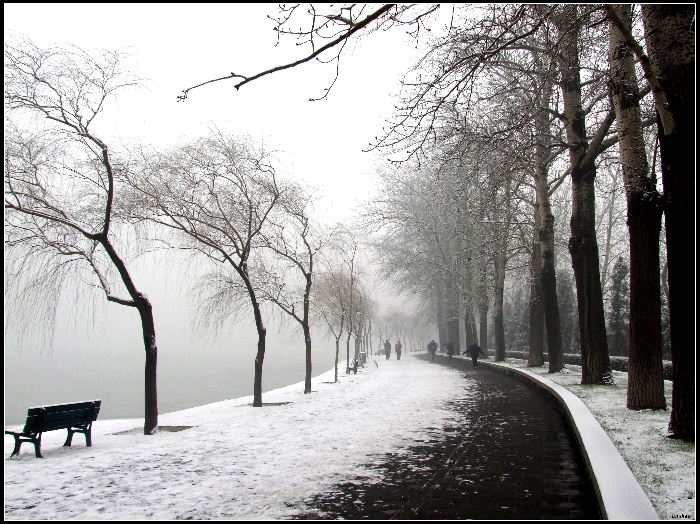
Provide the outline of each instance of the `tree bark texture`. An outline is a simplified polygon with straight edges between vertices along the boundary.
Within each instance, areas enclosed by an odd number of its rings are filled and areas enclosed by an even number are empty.
[[[305,345],[305,381],[304,394],[311,394],[312,363],[312,342],[309,323],[310,297],[312,285],[312,273],[310,272],[305,274],[306,282],[304,296],[302,327],[304,335]],[[313,261],[309,266],[313,269]]]
[[[539,237],[536,225],[534,238],[532,244],[530,262],[530,285],[529,312],[529,338],[528,367],[535,367],[544,365],[544,310],[542,297],[541,262],[541,258]],[[535,216],[537,220],[539,213],[536,209]]]
[[[472,332],[469,317],[467,313],[465,313],[464,319],[465,341],[465,347],[469,347],[471,345],[475,342]]]
[[[570,224],[571,234],[569,246],[576,283],[579,317],[579,326],[582,360],[582,384],[597,384],[610,383],[611,379],[602,293],[600,281],[599,255],[595,227],[595,183],[596,169],[593,155],[587,155],[589,146],[586,134],[585,115],[583,111],[578,43],[580,30],[576,5],[567,4],[561,7],[554,19],[559,33],[561,47],[557,57],[559,64],[571,171],[572,189],[572,214]]]
[[[488,355],[488,311],[489,309],[488,302],[484,300],[484,302],[480,305],[479,310],[480,319],[479,328],[479,344],[485,355]]]
[[[339,338],[336,338],[335,342],[336,346],[335,358],[334,371],[335,369],[334,378],[334,382],[338,383],[338,373],[339,351]]]
[[[254,363],[254,376],[253,407],[262,407],[262,379],[263,365],[265,353],[266,337],[266,330],[263,326],[258,326],[258,337],[257,352]]]
[[[309,325],[307,321],[303,326],[303,330],[305,343],[305,382],[304,393],[307,394],[311,393],[312,362],[312,343]]]
[[[505,342],[504,325],[503,306],[504,292],[506,256],[505,252],[496,255],[495,274],[494,307],[495,352],[495,361],[501,361],[505,360]]]
[[[551,133],[547,111],[552,88],[551,82],[547,81],[539,96],[539,106],[536,117],[536,126],[537,142],[535,148],[535,166],[534,179],[537,197],[537,215],[539,249],[540,279],[541,283],[540,290],[546,328],[549,368],[550,373],[560,371],[564,366],[559,308],[557,291],[555,249],[554,242],[554,217],[551,210],[548,182],[548,170],[547,163],[548,150],[545,142]]]
[[[346,340],[346,375],[350,373],[350,344],[351,332],[349,329],[348,334]]]
[[[157,350],[156,335],[151,303],[145,295],[138,291],[124,262],[117,253],[105,232],[99,240],[119,274],[133,302],[132,304],[140,314],[145,353],[144,390],[144,435],[152,435],[157,432],[158,424],[157,377]]]
[[[625,36],[613,22],[611,26],[610,48],[611,88],[618,130],[620,157],[627,201],[627,222],[630,238],[630,308],[628,362],[628,385],[627,408],[632,409],[666,409],[663,379],[659,249],[659,239],[661,224],[661,199],[650,177],[642,131],[641,113],[639,106],[639,90],[634,68],[634,58]],[[632,18],[631,5],[617,5],[613,7],[622,22],[631,32]]]
[[[157,379],[157,348],[154,322],[151,304],[143,295],[137,306],[138,311],[141,319],[145,352],[145,371],[144,375],[145,395],[145,408],[144,435],[152,435],[157,431],[158,425]]]
[[[460,350],[459,322],[459,318],[455,318],[451,320],[447,323],[448,331],[448,341],[453,342],[455,354],[459,354]]]
[[[471,308],[468,310],[469,328],[471,332],[471,337],[474,343],[478,343],[478,333],[476,320]],[[469,346],[465,346],[465,350],[466,348]]]
[[[695,439],[695,336],[694,332],[695,320],[694,307],[695,273],[693,251],[695,240],[694,224],[695,184],[695,57],[694,52],[695,6],[691,4],[644,4],[642,8],[646,42],[651,67],[665,96],[666,104],[657,107],[662,176],[665,201],[665,220],[667,247],[671,347],[673,372],[672,410],[669,426],[670,436],[691,440]]]

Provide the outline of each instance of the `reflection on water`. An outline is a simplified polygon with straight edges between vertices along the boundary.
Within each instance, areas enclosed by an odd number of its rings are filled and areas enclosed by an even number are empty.
[[[427,428],[406,452],[373,457],[360,469],[351,473],[348,480],[307,501],[307,506],[292,518],[459,519],[600,519],[592,488],[588,480],[574,439],[557,404],[547,396],[512,378],[483,368],[467,369],[465,385],[445,406],[459,415],[441,428]]]

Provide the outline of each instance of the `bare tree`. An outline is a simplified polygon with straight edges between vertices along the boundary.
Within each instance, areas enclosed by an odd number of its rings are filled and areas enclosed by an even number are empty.
[[[310,299],[312,291],[315,258],[325,242],[312,230],[308,209],[311,198],[299,188],[294,191],[288,186],[284,198],[280,202],[279,208],[281,212],[271,219],[267,229],[261,233],[263,247],[270,250],[288,264],[281,269],[285,274],[289,268],[300,273],[303,280],[300,290],[289,285],[289,278],[284,274],[272,274],[261,289],[261,295],[276,305],[286,314],[298,322],[303,332],[305,343],[305,379],[304,394],[311,393],[312,363],[312,345],[310,325]]]
[[[618,5],[609,7],[622,24],[622,28],[611,22],[610,41],[610,61],[612,93],[619,137],[620,160],[627,197],[627,223],[630,241],[630,301],[628,390],[627,407],[631,409],[666,409],[663,383],[659,247],[659,236],[661,228],[661,196],[656,189],[656,182],[649,171],[642,128],[642,118],[639,106],[639,89],[635,71],[634,57],[624,33],[632,31],[632,10],[630,5]]]
[[[349,292],[349,279],[343,271],[338,269],[330,269],[323,272],[317,277],[313,292],[312,300],[315,314],[322,318],[335,340],[335,352],[334,381],[338,383],[338,368],[340,345],[340,340],[346,327]]]
[[[263,238],[262,232],[282,196],[275,170],[267,153],[251,146],[243,139],[234,139],[219,132],[213,132],[208,136],[166,154],[147,154],[140,171],[129,174],[129,181],[133,188],[134,216],[160,225],[176,233],[175,247],[201,255],[216,265],[216,270],[204,280],[204,299],[209,305],[209,314],[219,316],[233,313],[235,304],[241,301],[252,310],[258,337],[254,369],[253,406],[262,407],[262,375],[266,344],[266,330],[259,293],[261,284],[255,280],[266,275],[256,273],[256,254]]]
[[[576,281],[582,354],[582,384],[611,383],[611,378],[600,276],[599,256],[595,227],[595,199],[594,184],[596,173],[595,161],[602,149],[603,142],[615,117],[614,111],[610,108],[590,141],[586,123],[587,109],[583,102],[580,44],[584,17],[576,5],[559,6],[552,18],[559,40],[559,51],[556,56],[561,77],[560,83],[562,92],[567,141],[569,145],[569,170],[571,175],[573,203],[569,247]]]
[[[348,40],[354,36],[388,29],[393,26],[409,27],[409,33],[417,36],[423,27],[423,20],[440,7],[438,5],[362,4],[308,4],[305,10],[300,4],[291,5],[281,4],[276,18],[270,17],[275,23],[274,29],[279,36],[293,37],[299,47],[308,48],[308,53],[300,59],[249,75],[232,72],[221,77],[208,80],[183,90],[178,100],[183,101],[187,99],[190,91],[212,83],[223,81],[234,81],[237,89],[260,78],[314,61],[335,64],[335,77],[322,96],[311,100],[320,100],[326,98],[338,77],[340,60]]]
[[[340,248],[343,269],[349,276],[349,290],[347,302],[346,357],[346,374],[350,373],[350,340],[353,335],[357,336],[359,315],[361,302],[361,295],[359,291],[357,259],[358,243],[351,231],[347,231],[346,236]]]
[[[692,306],[694,302],[695,276],[694,261],[688,255],[688,247],[694,245],[694,231],[689,225],[695,223],[695,166],[693,162],[696,141],[695,130],[695,6],[691,4],[677,5],[642,5],[642,12],[645,29],[645,40],[649,55],[647,61],[642,54],[641,62],[645,69],[645,75],[652,85],[656,104],[665,205],[664,209],[666,234],[673,371],[672,411],[669,426],[670,436],[690,440],[695,440],[695,338],[693,329],[695,316]]]
[[[26,259],[20,266],[21,273],[33,266],[47,269],[46,278],[62,278],[74,271],[79,279],[101,289],[108,301],[137,309],[140,318],[145,352],[145,411],[144,434],[151,435],[157,431],[158,420],[157,393],[157,343],[151,303],[135,283],[125,261],[124,238],[120,239],[118,209],[120,196],[118,174],[123,166],[115,157],[110,146],[94,132],[94,125],[103,109],[117,91],[134,84],[134,80],[123,72],[123,56],[111,51],[96,58],[78,49],[42,49],[27,40],[5,46],[5,102],[12,122],[6,129],[5,152],[5,227],[7,252]],[[41,131],[30,130],[42,120],[45,125]]]

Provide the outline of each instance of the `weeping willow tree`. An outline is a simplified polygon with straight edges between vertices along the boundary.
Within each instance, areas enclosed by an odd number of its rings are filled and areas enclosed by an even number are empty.
[[[53,318],[55,304],[61,290],[76,285],[100,289],[108,302],[136,309],[139,317],[145,353],[145,408],[144,435],[156,433],[158,423],[157,390],[157,342],[151,303],[136,284],[125,258],[128,248],[120,209],[123,186],[120,176],[124,166],[112,149],[94,130],[104,108],[126,87],[135,85],[135,79],[123,69],[124,58],[120,53],[106,52],[99,56],[92,56],[80,50],[59,48],[41,49],[28,40],[8,43],[5,48],[5,103],[8,110],[5,139],[5,235],[6,255],[21,284],[19,304],[25,304],[37,289],[50,289],[49,300],[39,306]],[[20,322],[16,316],[10,322]]]

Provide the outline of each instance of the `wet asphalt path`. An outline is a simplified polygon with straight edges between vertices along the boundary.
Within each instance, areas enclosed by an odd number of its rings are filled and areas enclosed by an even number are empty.
[[[430,428],[428,439],[415,441],[407,453],[374,457],[365,467],[381,473],[382,482],[368,484],[365,477],[352,477],[308,501],[308,508],[294,519],[500,519],[507,520],[530,519],[564,520],[573,519],[601,519],[595,497],[574,437],[560,408],[552,398],[533,386],[482,366],[473,369],[470,361],[455,359],[449,364],[465,370],[464,386],[445,404],[460,415],[457,422],[447,427]],[[445,364],[447,359],[438,354],[439,362],[430,365]]]

